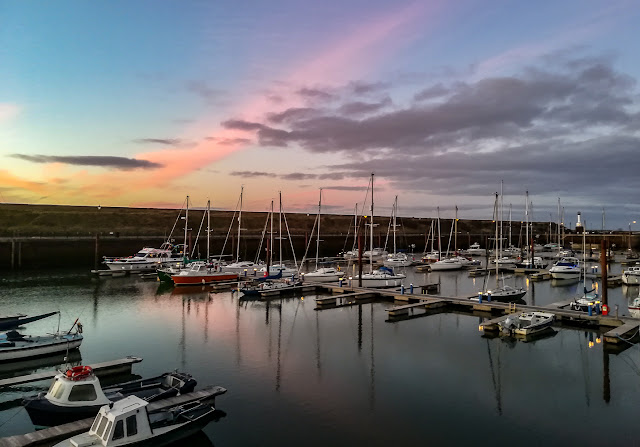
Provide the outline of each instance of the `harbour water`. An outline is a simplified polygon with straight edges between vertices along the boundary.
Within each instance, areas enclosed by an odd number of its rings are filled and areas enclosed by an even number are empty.
[[[78,316],[84,327],[85,339],[80,349],[83,365],[135,355],[145,359],[132,367],[135,374],[147,377],[178,368],[194,375],[200,385],[223,385],[229,392],[216,400],[216,407],[226,414],[191,441],[191,445],[241,446],[264,445],[455,445],[516,443],[520,446],[547,445],[637,445],[635,409],[640,398],[640,347],[632,346],[617,355],[605,352],[597,334],[580,329],[555,329],[555,335],[528,343],[500,338],[484,338],[478,330],[479,316],[443,313],[391,323],[386,321],[389,302],[315,311],[315,295],[248,301],[230,292],[210,294],[204,288],[174,288],[138,277],[98,278],[78,269],[4,274],[0,282],[2,313],[38,314],[54,310],[62,311],[61,329],[68,328]],[[21,396],[47,390],[47,381],[0,391],[0,437],[24,433],[35,430],[20,403]],[[408,284],[441,283],[441,295],[472,295],[482,288],[484,278],[470,278],[466,272],[417,273],[408,269]],[[530,282],[524,275],[506,279],[507,283],[527,288],[526,303],[541,305],[569,298],[581,290],[579,283]],[[621,314],[628,313],[627,303],[640,294],[637,286],[609,289],[609,302]],[[35,334],[58,330],[56,316],[30,324],[21,332]],[[0,365],[1,377],[19,374],[7,365]]]

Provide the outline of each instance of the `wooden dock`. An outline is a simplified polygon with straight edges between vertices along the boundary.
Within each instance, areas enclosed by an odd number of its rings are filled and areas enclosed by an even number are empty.
[[[45,445],[49,445],[84,432],[88,431],[94,419],[93,417],[53,427],[26,434],[2,438],[0,440],[0,447],[21,447]],[[210,401],[219,395],[226,393],[226,389],[219,386],[205,388],[201,390],[165,399],[150,403],[147,407],[148,412],[161,410],[188,403],[196,400],[203,401]]]
[[[130,373],[133,364],[141,362],[143,359],[139,357],[130,356],[121,359],[89,365],[98,377],[103,377],[116,374]],[[52,379],[58,373],[57,369],[53,371],[48,371],[10,378],[0,380],[0,388],[10,386],[43,380]]]
[[[324,309],[330,307],[339,307],[354,304],[358,304],[365,300],[373,298],[378,294],[367,291],[362,291],[360,292],[354,292],[343,294],[326,297],[322,297],[316,298],[316,309]]]
[[[535,273],[530,276],[530,280],[533,281],[542,281],[551,279],[551,274],[547,271],[542,271],[544,272]]]
[[[604,338],[605,342],[616,344],[623,343],[634,343],[630,340],[636,339],[637,340],[640,329],[640,321],[636,320],[628,320],[624,319],[625,323],[609,331],[604,334]]]
[[[421,308],[426,310],[445,306],[449,303],[447,300],[436,298],[431,299],[421,299],[419,302],[405,305],[397,306],[390,308],[386,309],[389,317],[395,317],[403,315],[407,315],[415,309],[417,308]]]
[[[315,292],[318,286],[314,284],[312,285],[303,285],[279,289],[267,290],[260,291],[261,298],[276,296],[279,296],[285,294],[296,293]]]

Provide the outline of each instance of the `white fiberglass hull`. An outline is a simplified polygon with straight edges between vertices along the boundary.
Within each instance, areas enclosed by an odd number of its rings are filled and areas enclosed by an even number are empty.
[[[438,261],[436,262],[431,264],[431,271],[442,271],[455,270],[459,270],[463,268],[462,264],[458,262],[450,262]]]
[[[553,279],[574,279],[580,276],[580,269],[555,269],[551,268],[549,272]]]
[[[621,276],[623,285],[624,284],[631,285],[636,285],[640,284],[640,275],[637,273],[633,273],[623,272],[622,277]]]
[[[29,359],[30,358],[44,356],[78,348],[82,344],[83,335],[75,334],[61,336],[25,337],[25,339],[30,341],[15,341],[13,347],[6,347],[0,346],[0,362]],[[7,341],[1,339],[0,341]]]
[[[303,279],[306,282],[336,282],[340,280],[345,274],[342,272],[334,274],[323,274],[312,272],[304,274]]]
[[[375,275],[371,275],[363,274],[362,279],[362,287],[380,288],[395,287],[401,286],[403,282],[406,277],[405,275],[390,275],[383,277]],[[355,276],[352,281],[352,286],[359,286],[359,277]]]

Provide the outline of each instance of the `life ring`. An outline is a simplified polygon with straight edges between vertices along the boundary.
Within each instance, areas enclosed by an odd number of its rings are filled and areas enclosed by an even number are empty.
[[[72,380],[80,380],[89,376],[93,373],[91,366],[77,366],[73,367],[66,371],[66,377]]]

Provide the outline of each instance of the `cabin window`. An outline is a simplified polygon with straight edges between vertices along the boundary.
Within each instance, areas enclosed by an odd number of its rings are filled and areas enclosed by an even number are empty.
[[[96,433],[98,437],[102,437],[102,435],[106,426],[107,422],[107,418],[103,416],[96,431]]]
[[[137,434],[137,420],[136,415],[133,415],[126,418],[127,436],[129,437],[134,435]]]
[[[87,384],[83,385],[75,385],[72,389],[69,395],[69,401],[92,401],[96,400],[97,396],[95,389],[93,384]]]
[[[91,431],[96,432],[98,425],[102,417],[102,415],[100,414],[98,414],[95,419],[91,428]]]
[[[111,429],[113,425],[113,421],[109,421],[107,426],[102,437],[102,439],[106,441],[109,437]]]
[[[49,391],[50,395],[54,398],[58,399],[62,396],[64,389],[64,385],[61,380],[56,380],[52,385]]]
[[[121,418],[121,420],[118,420],[115,426],[113,438],[111,439],[115,440],[120,439],[124,437],[124,422]]]

